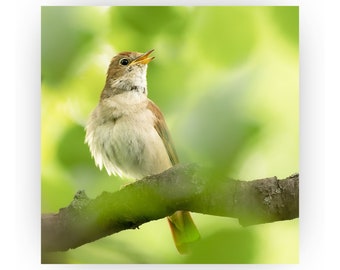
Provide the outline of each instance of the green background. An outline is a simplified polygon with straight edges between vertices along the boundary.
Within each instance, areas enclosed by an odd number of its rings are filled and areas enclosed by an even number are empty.
[[[92,199],[105,191],[119,190],[128,180],[108,175],[96,168],[84,140],[84,126],[91,111],[97,104],[105,81],[106,71],[111,58],[120,51],[135,51],[144,52],[153,48],[156,59],[149,64],[148,73],[149,96],[163,111],[173,138],[181,163],[195,162],[208,169],[211,177],[231,177],[236,179],[251,180],[275,175],[282,178],[299,171],[299,14],[298,7],[179,7],[42,7],[41,62],[42,89],[41,96],[41,179],[42,213],[55,212],[69,204],[77,190],[83,189]],[[271,223],[243,228],[233,219],[193,213],[193,217],[202,237],[189,256],[180,256],[175,249],[166,220],[162,219],[142,225],[139,230],[124,231],[70,251],[43,255],[43,262],[52,263],[298,263],[298,220]]]

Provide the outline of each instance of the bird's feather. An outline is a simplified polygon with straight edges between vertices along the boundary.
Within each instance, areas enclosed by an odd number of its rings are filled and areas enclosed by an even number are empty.
[[[177,250],[182,254],[186,254],[190,250],[189,246],[201,237],[191,217],[190,212],[186,211],[176,211],[174,214],[167,218]],[[175,150],[174,145],[169,132],[163,115],[158,107],[150,100],[148,102],[147,108],[152,111],[155,118],[154,127],[162,139],[164,145],[166,149],[173,166],[178,163],[179,163],[179,159]]]
[[[154,127],[158,133],[161,138],[166,149],[172,164],[173,165],[179,163],[179,160],[176,152],[174,146],[170,133],[167,126],[163,115],[158,107],[150,100],[148,100],[147,110],[148,109],[152,112],[155,117]]]

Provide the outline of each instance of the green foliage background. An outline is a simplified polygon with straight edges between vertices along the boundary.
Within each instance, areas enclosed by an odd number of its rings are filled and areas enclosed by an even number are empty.
[[[163,111],[172,134],[181,162],[195,162],[207,168],[212,177],[229,177],[246,180],[272,176],[285,177],[299,170],[298,138],[299,116],[299,26],[298,7],[121,7],[42,7],[42,73],[41,118],[42,212],[57,212],[60,208],[68,205],[77,190],[84,189],[90,197],[95,197],[104,191],[116,191],[129,180],[106,176],[106,172],[96,168],[84,140],[84,128],[88,115],[96,105],[105,80],[106,70],[111,58],[119,51],[146,51],[154,48],[155,60],[149,64],[148,75],[149,96]],[[56,263],[298,263],[298,220],[287,221],[242,228],[236,220],[193,213],[193,217],[203,237],[189,256],[180,256],[175,248],[165,219],[148,223],[135,230],[122,232],[64,253],[49,254],[43,257],[43,262]]]

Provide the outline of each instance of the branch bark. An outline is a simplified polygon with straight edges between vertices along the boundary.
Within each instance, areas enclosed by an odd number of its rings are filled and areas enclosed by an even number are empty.
[[[65,251],[69,249],[78,247],[84,244],[126,229],[134,229],[147,222],[169,216],[178,210],[186,210],[199,213],[229,217],[238,218],[241,225],[245,226],[297,218],[299,214],[299,175],[295,174],[282,180],[273,177],[250,181],[228,180],[217,180],[207,179],[197,166],[191,165],[177,165],[163,173],[145,178],[128,185],[116,192],[112,193],[104,192],[95,199],[89,199],[83,191],[78,191],[73,200],[68,207],[60,209],[58,213],[48,214],[42,214],[41,222],[42,244],[42,251]]]

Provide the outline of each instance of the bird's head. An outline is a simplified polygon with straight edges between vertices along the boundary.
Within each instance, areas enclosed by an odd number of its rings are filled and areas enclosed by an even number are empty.
[[[107,72],[106,84],[103,93],[104,97],[109,96],[113,94],[118,94],[122,93],[126,91],[134,91],[141,92],[147,95],[147,85],[146,78],[147,64],[155,58],[149,55],[155,50],[151,50],[145,53],[133,52],[122,52],[112,58],[112,59]]]

